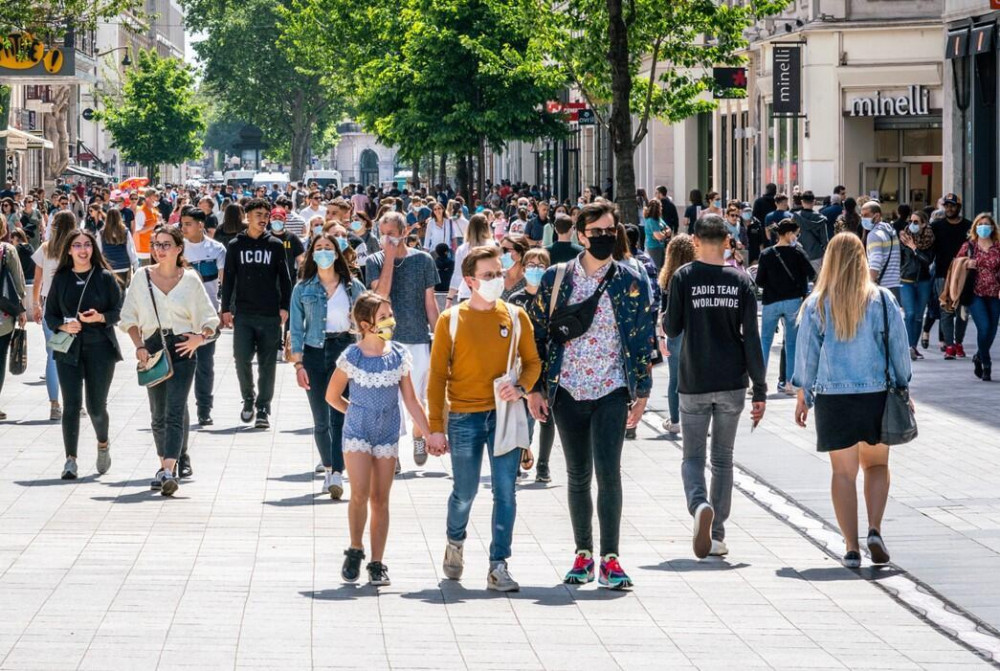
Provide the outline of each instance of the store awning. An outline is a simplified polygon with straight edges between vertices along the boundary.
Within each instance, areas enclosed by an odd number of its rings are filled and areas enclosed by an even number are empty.
[[[946,51],[945,57],[950,60],[964,57],[968,55],[969,47],[970,27],[962,27],[964,28],[954,29],[949,31],[947,36]]]
[[[22,130],[11,127],[4,131],[0,131],[0,138],[6,142],[8,138],[13,138],[17,141],[21,141],[22,145],[25,144],[27,149],[53,149],[53,144],[44,138]]]
[[[94,179],[99,179],[105,181],[111,181],[111,176],[92,169],[72,164],[67,166],[64,172],[73,174]]]
[[[996,23],[989,23],[991,24],[979,25],[972,27],[970,50],[972,54],[976,55],[988,53],[994,51],[994,37],[996,30]]]

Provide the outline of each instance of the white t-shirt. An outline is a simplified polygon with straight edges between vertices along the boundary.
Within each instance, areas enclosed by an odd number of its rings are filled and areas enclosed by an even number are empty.
[[[350,300],[342,284],[338,282],[335,292],[327,301],[327,309],[325,331],[329,333],[339,333],[350,331],[351,327],[351,309]]]
[[[315,216],[321,216],[325,218],[326,208],[321,205],[321,209],[304,208],[298,214],[304,221],[307,226],[308,226],[310,219]]]
[[[43,298],[47,297],[52,280],[59,263],[59,258],[49,258],[46,252],[49,243],[45,241],[32,255],[32,260],[38,267],[42,269],[42,279],[40,295]]]
[[[224,245],[206,235],[201,242],[195,244],[185,239],[184,250],[184,255],[198,275],[202,277],[215,275],[216,279],[203,281],[204,287],[214,308],[217,312],[220,308],[218,275],[224,270],[226,254],[226,249]]]

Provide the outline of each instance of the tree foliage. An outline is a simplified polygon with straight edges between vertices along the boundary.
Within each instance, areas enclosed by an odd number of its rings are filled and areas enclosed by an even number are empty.
[[[163,163],[176,164],[199,157],[201,148],[201,135],[205,130],[203,110],[195,100],[194,77],[187,65],[175,58],[161,58],[154,49],[138,51],[135,68],[127,71],[121,99],[104,99],[104,109],[97,114],[111,135],[124,160],[133,161],[148,167],[150,180],[155,181],[156,166]]]
[[[94,30],[100,21],[111,19],[126,11],[137,15],[144,5],[143,0],[60,0],[56,3],[37,0],[3,0],[0,4],[0,40],[6,48],[7,35],[25,30],[40,41],[51,42],[64,35],[68,27],[72,25],[78,30]]]
[[[291,0],[181,0],[186,12],[185,20],[191,31],[205,31],[207,38],[192,45],[203,67],[203,84],[207,92],[218,100],[224,113],[259,126],[272,146],[288,146],[291,160],[291,179],[298,179],[308,166],[310,149],[314,135],[324,135],[329,126],[337,121],[341,114],[341,99],[337,87],[322,83],[320,74],[301,71],[279,46],[280,32],[279,19]]]

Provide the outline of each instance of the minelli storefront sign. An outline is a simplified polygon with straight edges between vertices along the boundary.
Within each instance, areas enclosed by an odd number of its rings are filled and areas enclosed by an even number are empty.
[[[884,94],[877,90],[873,96],[852,98],[849,103],[849,115],[853,117],[896,116],[921,116],[930,114],[930,92],[927,88],[918,85],[909,87],[906,95],[893,96]]]

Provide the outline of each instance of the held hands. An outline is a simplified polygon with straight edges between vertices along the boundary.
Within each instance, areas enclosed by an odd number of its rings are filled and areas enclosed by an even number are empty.
[[[449,448],[447,438],[444,433],[432,433],[426,438],[427,444],[427,449],[428,453],[434,456],[442,456],[448,452]]]
[[[185,339],[177,344],[175,350],[182,356],[190,358],[194,356],[197,349],[204,344],[206,340],[203,334],[189,333],[184,333]]]
[[[536,421],[544,422],[548,419],[549,413],[548,403],[540,392],[533,392],[527,395],[529,412]]]
[[[666,339],[658,339],[658,347],[661,354],[664,358],[670,357],[670,353],[667,347]]]
[[[971,270],[973,270],[977,269],[977,261],[974,259],[970,259],[967,263],[967,268]]]

